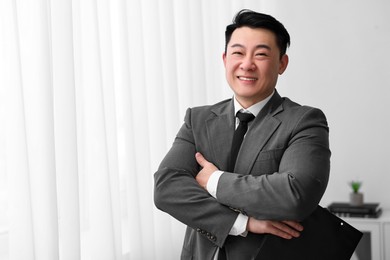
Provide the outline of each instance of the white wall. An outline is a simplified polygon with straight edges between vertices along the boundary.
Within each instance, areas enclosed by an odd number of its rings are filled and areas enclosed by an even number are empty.
[[[384,208],[390,208],[390,110],[388,106],[390,102],[390,15],[390,2],[385,0],[364,1],[366,0],[348,0],[312,1],[308,0],[290,1],[278,0],[269,5],[264,5],[261,11],[270,13],[282,22],[290,32],[292,43],[289,53],[290,59],[289,68],[280,79],[278,89],[281,94],[301,103],[321,108],[327,116],[330,129],[330,138],[332,154],[331,176],[327,191],[321,203],[324,207],[333,201],[347,201],[350,190],[347,183],[355,178],[363,181],[362,191],[364,192],[366,202],[380,202]]]

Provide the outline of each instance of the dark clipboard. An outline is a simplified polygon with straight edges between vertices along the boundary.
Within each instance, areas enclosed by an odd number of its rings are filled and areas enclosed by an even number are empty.
[[[349,260],[363,235],[364,234],[346,222],[320,206],[319,205],[316,209],[306,220],[302,221],[304,228],[299,238],[294,238],[290,240],[283,239],[272,235],[268,235],[263,242],[255,259],[258,260]]]

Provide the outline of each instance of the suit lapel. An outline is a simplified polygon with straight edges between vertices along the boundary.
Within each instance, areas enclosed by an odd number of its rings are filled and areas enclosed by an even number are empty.
[[[266,105],[259,113],[256,117],[253,123],[248,130],[240,149],[237,159],[234,172],[242,174],[249,174],[256,159],[259,153],[270,138],[280,125],[280,121],[274,117],[275,115],[283,110],[283,108],[281,104],[283,100],[276,91],[276,93]]]
[[[209,144],[210,145],[213,158],[213,162],[219,169],[223,170],[227,169],[230,150],[234,132],[234,118],[234,109],[233,100],[229,101],[231,102],[226,102],[217,104],[211,111],[216,115],[210,118],[206,121],[207,132]]]

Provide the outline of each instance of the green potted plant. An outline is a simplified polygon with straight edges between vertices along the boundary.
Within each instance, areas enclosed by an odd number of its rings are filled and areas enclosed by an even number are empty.
[[[363,205],[363,201],[364,201],[363,197],[363,193],[359,192],[360,189],[362,185],[362,182],[360,181],[351,181],[350,184],[352,191],[350,194],[350,204],[353,206],[359,206]]]

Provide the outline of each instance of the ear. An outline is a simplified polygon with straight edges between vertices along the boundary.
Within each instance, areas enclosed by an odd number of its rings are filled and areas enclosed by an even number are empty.
[[[284,54],[280,60],[279,69],[279,75],[282,75],[285,70],[286,70],[289,60],[289,58],[287,54]]]
[[[227,53],[223,52],[222,57],[225,68],[226,68],[226,54]]]

